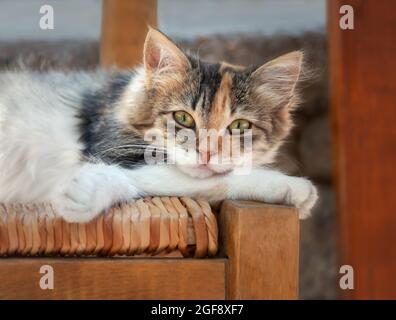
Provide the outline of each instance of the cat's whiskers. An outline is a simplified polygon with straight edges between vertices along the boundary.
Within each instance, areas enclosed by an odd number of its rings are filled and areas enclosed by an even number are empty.
[[[168,150],[165,147],[149,145],[145,144],[126,144],[128,145],[124,145],[112,147],[107,149],[96,152],[93,156],[97,157],[95,156],[105,155],[111,152],[115,152],[118,156],[126,155],[133,152],[140,152],[143,150],[149,150],[164,151]],[[124,153],[121,152],[124,151]]]

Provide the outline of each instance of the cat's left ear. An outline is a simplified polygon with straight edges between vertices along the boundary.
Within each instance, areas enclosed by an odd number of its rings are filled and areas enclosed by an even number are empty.
[[[157,30],[150,27],[144,43],[144,65],[146,72],[153,73],[174,72],[184,70],[190,65],[188,60],[184,53],[166,36]]]
[[[256,95],[264,104],[273,108],[276,108],[290,105],[290,103],[295,94],[295,88],[301,72],[303,57],[303,53],[300,51],[295,51],[281,56],[263,65],[253,72],[251,78],[253,82],[253,90]]]

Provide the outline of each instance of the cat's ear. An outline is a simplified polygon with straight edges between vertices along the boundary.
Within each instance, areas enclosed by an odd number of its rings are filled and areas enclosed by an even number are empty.
[[[295,51],[281,56],[263,65],[253,72],[251,78],[253,82],[252,84],[254,93],[267,105],[269,105],[275,108],[289,105],[291,100],[295,94],[295,88],[301,72],[303,57],[303,53],[300,51]]]
[[[159,31],[150,27],[144,43],[144,65],[146,72],[152,73],[157,72],[161,72],[184,70],[189,66],[189,61],[185,55],[169,38]]]

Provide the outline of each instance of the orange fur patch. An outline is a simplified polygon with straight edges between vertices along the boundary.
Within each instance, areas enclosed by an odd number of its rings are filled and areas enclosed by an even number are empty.
[[[229,73],[225,73],[220,84],[218,91],[217,91],[212,103],[210,118],[208,122],[208,129],[213,129],[220,130],[224,121],[226,113],[228,115],[230,110],[229,108],[231,100],[232,77]]]
[[[245,66],[236,65],[223,61],[222,61],[220,65],[220,67],[219,72],[222,73],[227,69],[231,69],[235,71],[242,71],[247,68],[243,67]]]

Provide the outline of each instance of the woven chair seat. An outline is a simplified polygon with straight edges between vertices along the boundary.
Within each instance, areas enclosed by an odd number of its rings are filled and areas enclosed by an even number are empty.
[[[116,205],[100,216],[88,223],[69,223],[63,220],[54,210],[50,204],[0,204],[0,256],[40,256],[44,255],[57,256],[90,256],[94,255],[111,256],[156,255],[178,251],[185,257],[197,257],[214,256],[218,248],[218,231],[216,217],[207,201],[200,199],[169,197],[154,197],[141,199],[124,204]]]

